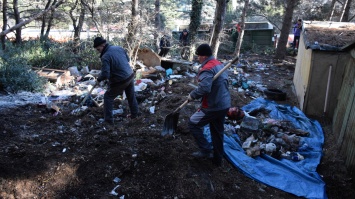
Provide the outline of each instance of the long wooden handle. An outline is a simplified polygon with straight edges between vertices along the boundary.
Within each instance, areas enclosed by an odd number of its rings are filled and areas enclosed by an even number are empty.
[[[239,60],[239,57],[236,57],[223,68],[214,76],[212,81],[214,81],[216,79],[226,70],[234,63]],[[187,100],[177,108],[173,113],[175,113],[181,110],[189,101]]]
[[[214,81],[216,79],[226,70],[234,63],[239,60],[239,57],[236,57],[230,62],[216,74],[213,78]]]
[[[89,96],[90,94],[91,96],[91,94],[94,89],[98,84],[99,83],[97,80],[96,82],[90,90],[89,92],[85,97],[81,103],[80,106],[82,106],[85,102]]]
[[[187,100],[177,108],[173,113],[175,113],[181,110],[189,101]]]

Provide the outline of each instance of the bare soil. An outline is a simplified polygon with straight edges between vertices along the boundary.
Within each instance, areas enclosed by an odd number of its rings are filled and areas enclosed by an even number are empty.
[[[187,127],[188,118],[196,109],[197,103],[190,103],[181,110],[177,132],[171,136],[162,137],[161,133],[166,115],[170,113],[186,100],[187,93],[193,89],[188,83],[193,81],[193,77],[187,77],[176,81],[171,85],[164,85],[167,90],[167,97],[155,105],[155,114],[149,113],[146,102],[141,102],[140,106],[143,113],[142,117],[135,120],[126,119],[125,115],[117,116],[117,120],[113,126],[100,123],[99,119],[103,117],[103,108],[92,107],[78,115],[71,115],[69,107],[62,107],[62,113],[54,116],[53,111],[36,104],[2,110],[0,114],[0,198],[8,199],[17,198],[118,198],[122,196],[126,198],[236,198],[299,198],[291,194],[265,185],[248,178],[230,164],[226,165],[231,169],[227,172],[222,172],[208,160],[191,158],[190,154],[198,149]],[[337,152],[336,137],[331,131],[330,122],[322,118],[318,118],[322,125],[325,135],[324,156],[317,170],[326,183],[326,191],[329,198],[355,198],[353,181],[346,169],[342,158]],[[258,55],[247,55],[245,59],[250,63],[260,62],[267,65],[266,69],[250,68],[245,71],[250,75],[248,79],[285,91],[287,95],[287,100],[278,102],[297,106],[297,102],[292,90],[292,81],[295,64],[295,57],[288,57],[283,63],[272,63],[271,57]],[[231,92],[233,100],[232,105],[241,107],[249,103],[253,99],[231,86]],[[126,106],[126,102],[116,101],[115,109],[120,105]],[[151,92],[147,92],[145,98],[152,100]],[[109,193],[118,185],[121,185],[115,190],[117,196]],[[162,86],[149,88],[153,90],[159,90]],[[115,177],[119,178],[120,182],[114,182]],[[231,72],[231,79],[235,75]]]

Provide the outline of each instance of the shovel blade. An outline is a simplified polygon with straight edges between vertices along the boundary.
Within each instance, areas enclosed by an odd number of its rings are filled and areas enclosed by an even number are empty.
[[[174,112],[167,115],[164,122],[163,130],[161,134],[163,136],[168,135],[172,135],[176,130],[178,122],[179,114],[178,112]]]

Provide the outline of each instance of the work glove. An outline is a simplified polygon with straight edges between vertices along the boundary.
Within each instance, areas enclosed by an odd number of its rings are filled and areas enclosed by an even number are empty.
[[[191,96],[190,93],[187,97],[188,102],[190,102],[194,100]]]

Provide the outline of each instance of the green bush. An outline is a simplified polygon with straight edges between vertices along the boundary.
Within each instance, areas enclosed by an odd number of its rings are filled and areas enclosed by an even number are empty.
[[[101,69],[101,65],[100,56],[96,50],[96,49],[92,47],[93,43],[92,41],[82,41],[80,45],[80,50],[77,56],[77,60],[79,60],[78,66],[89,66],[90,70],[94,69],[98,70]]]
[[[19,57],[14,57],[8,59],[0,64],[0,82],[7,91],[17,93],[15,92],[23,91],[38,92],[42,91],[47,80],[41,77],[34,71],[31,68],[27,63],[27,60]]]

